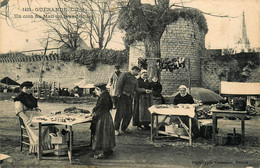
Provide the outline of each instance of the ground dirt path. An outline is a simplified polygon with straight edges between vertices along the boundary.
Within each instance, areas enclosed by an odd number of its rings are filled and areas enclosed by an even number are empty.
[[[72,163],[71,165],[66,156],[62,157],[46,156],[44,161],[38,162],[34,155],[29,155],[26,147],[21,153],[19,143],[20,133],[18,119],[15,115],[13,101],[9,101],[0,101],[0,139],[1,147],[0,152],[9,155],[13,158],[13,162],[0,164],[3,167],[141,167],[149,168],[152,167],[160,168],[177,167],[236,167],[260,167],[260,129],[259,125],[260,121],[260,116],[255,116],[250,120],[246,120],[246,142],[245,146],[213,146],[211,140],[207,140],[199,138],[196,140],[193,146],[189,146],[188,141],[176,139],[170,140],[158,140],[153,143],[150,142],[150,131],[139,131],[132,127],[129,128],[134,130],[133,135],[123,135],[116,137],[116,141],[117,145],[114,151],[114,155],[111,159],[105,160],[95,160],[90,157],[91,149],[88,147],[75,148]],[[91,110],[94,105],[80,104],[48,103],[38,103],[44,115],[51,111],[64,110],[65,108],[74,106],[77,107]],[[89,145],[90,133],[89,128],[90,124],[79,125],[74,127],[74,139],[75,145]],[[233,128],[235,127],[239,133],[240,129],[240,122],[235,120],[222,120],[219,121],[219,127],[226,132],[232,132]],[[115,109],[112,112],[113,118],[115,114]]]

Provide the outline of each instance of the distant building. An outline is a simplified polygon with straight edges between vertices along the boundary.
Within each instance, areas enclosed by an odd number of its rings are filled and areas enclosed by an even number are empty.
[[[260,52],[260,48],[251,48],[250,46],[250,42],[247,35],[247,30],[246,28],[245,15],[243,10],[242,18],[242,22],[239,34],[238,35],[237,41],[235,43],[234,48],[227,48],[222,50],[222,55],[229,54],[243,53],[254,52]]]
[[[91,49],[85,42],[82,38],[79,38],[79,43],[78,41],[79,48],[78,46],[77,50],[85,49],[86,50],[90,50]],[[65,45],[67,44],[62,44],[64,45],[61,45],[59,49],[59,53],[65,52],[69,52],[69,48]]]
[[[239,33],[240,33],[237,41],[235,44],[235,48],[234,49],[236,53],[245,52],[250,52],[250,44],[249,40],[247,36],[247,32],[246,28],[245,17],[244,11],[243,10],[242,24],[241,29]]]

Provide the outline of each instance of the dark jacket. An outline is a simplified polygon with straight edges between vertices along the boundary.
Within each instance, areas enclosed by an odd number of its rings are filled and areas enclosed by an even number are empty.
[[[150,85],[153,92],[153,96],[157,97],[161,97],[162,88],[162,84],[161,86],[160,82],[156,81],[158,82],[151,82]]]
[[[139,88],[151,89],[151,86],[149,81],[148,80],[144,81],[144,80],[145,79],[139,78],[137,79]]]
[[[186,94],[183,98],[180,94],[180,93],[176,95],[174,99],[174,103],[175,105],[180,104],[193,104],[194,102],[193,98],[190,94]]]
[[[119,77],[117,83],[116,95],[119,96],[123,94],[134,97],[136,91],[137,92],[145,92],[145,89],[141,88],[139,88],[137,79],[136,78],[136,77],[129,72],[124,72],[126,73],[122,73]]]
[[[23,92],[21,92],[18,96],[14,98],[14,102],[17,101],[19,101],[23,103],[28,109],[32,109],[38,107],[37,100],[32,94],[28,94]]]
[[[100,117],[105,113],[110,113],[110,111],[113,107],[113,104],[110,96],[108,92],[109,91],[106,91],[102,93],[98,99],[96,105],[93,109],[94,119],[96,119]]]

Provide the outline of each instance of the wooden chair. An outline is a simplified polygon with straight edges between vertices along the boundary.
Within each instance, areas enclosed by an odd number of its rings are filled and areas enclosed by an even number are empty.
[[[30,145],[29,141],[29,137],[24,123],[22,119],[22,118],[19,117],[20,127],[20,139],[21,137],[20,142],[20,150],[21,152],[23,148],[23,144],[30,146],[28,145]]]

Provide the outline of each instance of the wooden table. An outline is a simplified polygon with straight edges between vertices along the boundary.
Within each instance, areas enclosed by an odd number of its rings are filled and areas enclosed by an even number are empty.
[[[69,140],[68,157],[71,164],[72,161],[72,152],[73,146],[72,141],[73,143],[72,134],[72,129],[73,125],[87,123],[91,122],[91,118],[85,118],[85,117],[80,120],[77,121],[67,122],[50,121],[38,120],[35,118],[39,118],[39,117],[34,117],[32,121],[34,123],[38,123],[38,142],[39,146],[38,151],[38,160],[40,161],[42,158],[42,145],[41,147],[42,141],[42,136],[41,134],[42,126],[55,125],[63,125],[67,127],[69,127]],[[60,151],[64,151],[64,149],[52,149],[47,151],[48,153],[53,152]],[[41,117],[40,118],[44,118],[46,116],[39,116]]]
[[[213,132],[212,139],[214,145],[216,141],[215,136],[216,138],[217,126],[217,118],[220,117],[236,117],[241,119],[241,125],[242,139],[242,143],[244,146],[245,136],[245,123],[246,111],[242,111],[226,110],[219,110],[215,108],[217,107],[213,107],[210,111],[212,112],[213,128]]]
[[[186,109],[182,108],[172,108],[174,107],[169,105],[167,108],[157,108],[158,105],[153,105],[153,106],[149,108],[149,110],[151,114],[151,140],[153,143],[154,138],[159,138],[158,133],[172,137],[176,137],[189,140],[189,144],[192,145],[192,123],[191,119],[195,117],[195,108]],[[181,124],[184,128],[188,135],[189,136],[183,136],[172,133],[171,132],[159,131],[160,128],[163,124],[166,119],[172,116],[177,116]],[[179,116],[188,116],[189,118],[189,127],[188,127],[184,124]],[[159,124],[158,121],[158,117],[159,115],[163,115],[164,117],[163,121]],[[155,120],[155,125],[154,122],[154,118]]]

